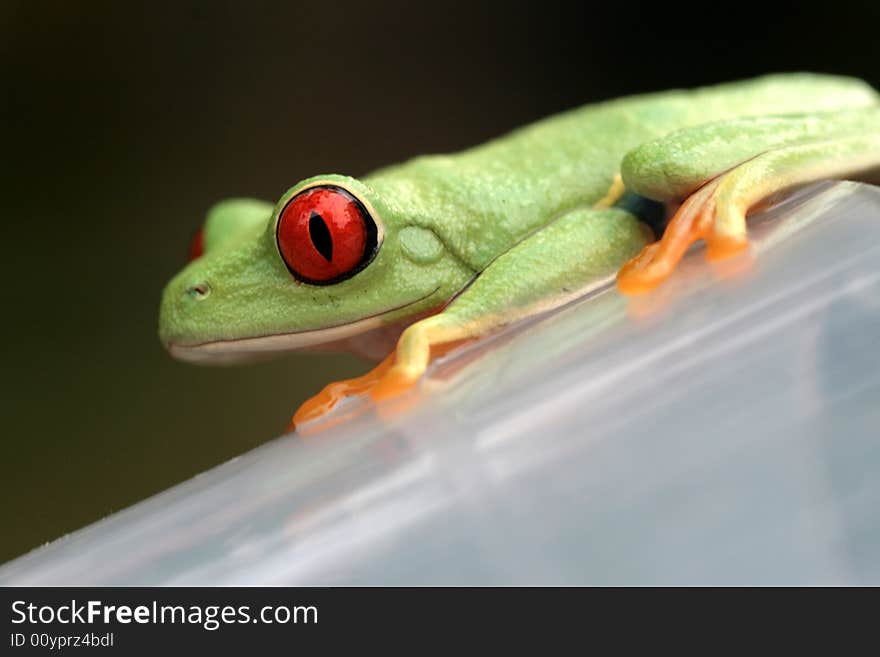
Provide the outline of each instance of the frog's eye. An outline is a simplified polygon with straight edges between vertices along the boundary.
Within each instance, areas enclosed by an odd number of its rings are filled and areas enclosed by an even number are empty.
[[[276,239],[279,252],[292,275],[305,282],[319,284],[335,283],[352,275],[365,266],[375,254],[377,243],[377,226],[362,204],[345,190],[331,185],[307,189],[291,198],[280,214],[276,228]]]

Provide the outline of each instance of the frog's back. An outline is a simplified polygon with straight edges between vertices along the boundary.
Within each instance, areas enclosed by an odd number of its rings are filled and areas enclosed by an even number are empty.
[[[857,79],[811,74],[786,74],[686,91],[678,90],[618,99],[571,110],[519,129],[484,144],[453,155],[424,156],[377,172],[366,179],[398,216],[407,216],[413,223],[431,228],[467,263],[478,270],[526,236],[570,209],[595,203],[606,194],[626,152],[648,140],[688,126],[742,116],[832,110],[876,104],[879,98],[871,87]]]

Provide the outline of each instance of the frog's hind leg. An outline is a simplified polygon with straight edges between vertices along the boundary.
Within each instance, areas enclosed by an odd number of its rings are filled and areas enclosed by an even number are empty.
[[[846,136],[784,146],[761,153],[713,179],[689,197],[671,219],[661,239],[647,247],[621,269],[618,275],[618,287],[624,294],[638,294],[652,289],[669,277],[689,246],[701,238],[707,243],[707,259],[718,260],[740,253],[749,246],[745,216],[748,210],[767,197],[795,186],[823,179],[841,178],[880,167],[880,132],[855,136]]]
[[[670,276],[689,247],[707,234],[707,227],[711,220],[712,197],[720,181],[716,179],[707,184],[688,198],[678,209],[667,225],[661,239],[645,247],[640,253],[625,264],[618,273],[617,284],[620,291],[626,294],[636,294],[651,289]]]

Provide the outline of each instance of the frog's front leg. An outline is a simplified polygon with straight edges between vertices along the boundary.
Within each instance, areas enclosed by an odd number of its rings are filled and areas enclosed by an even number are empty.
[[[627,183],[637,191],[671,201],[677,187],[694,184],[700,175],[691,180],[656,150],[666,148],[678,155],[698,159],[706,155],[699,150],[683,148],[683,143],[719,143],[698,138],[701,131],[708,137],[715,131],[738,130],[739,141],[728,156],[738,158],[734,163],[724,161],[725,156],[706,159],[708,168],[702,174],[706,183],[687,198],[673,216],[659,241],[648,246],[622,268],[618,275],[618,287],[623,293],[636,294],[649,291],[669,277],[688,248],[700,238],[707,243],[707,259],[718,260],[740,253],[748,247],[746,213],[759,201],[794,186],[822,179],[844,177],[880,166],[880,109],[797,117],[778,117],[746,119],[687,130],[648,146],[653,153],[634,157],[637,171],[624,171]],[[676,181],[659,191],[656,181],[659,171],[666,180]],[[654,168],[646,164],[651,156],[656,158]]]
[[[506,324],[555,308],[583,294],[593,287],[608,281],[622,264],[654,238],[648,229],[631,214],[619,208],[580,208],[566,214],[500,256],[484,269],[474,282],[440,313],[414,323],[403,332],[392,356],[357,383],[357,391],[368,391],[372,398],[378,400],[397,395],[411,388],[425,372],[431,360],[446,345],[478,337]],[[333,383],[323,393],[305,403],[294,417],[295,424],[313,419],[330,410],[339,394],[350,394],[355,388],[335,388]]]
[[[395,362],[370,391],[372,399],[379,400],[398,395],[416,383],[428,367],[433,351],[440,345],[476,338],[513,321],[535,315],[562,305],[608,279],[625,259],[635,253],[651,239],[650,231],[632,215],[620,209],[592,207],[576,210],[567,214],[496,259],[469,288],[451,303],[443,312],[414,324],[404,331],[397,345]]]

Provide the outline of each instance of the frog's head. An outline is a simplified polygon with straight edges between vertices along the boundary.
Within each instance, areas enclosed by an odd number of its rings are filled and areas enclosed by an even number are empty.
[[[192,254],[193,260],[166,286],[161,303],[159,329],[161,340],[175,357],[195,361],[235,361],[261,354],[300,349],[341,340],[440,306],[467,282],[472,273],[446,249],[437,235],[395,212],[367,184],[346,176],[331,175],[306,179],[286,192],[275,206],[252,200],[225,201],[211,210]]]

